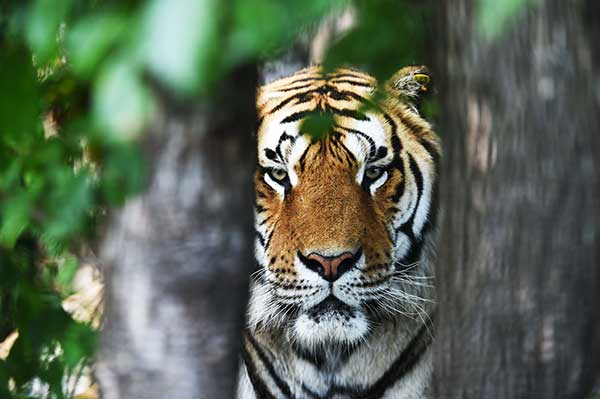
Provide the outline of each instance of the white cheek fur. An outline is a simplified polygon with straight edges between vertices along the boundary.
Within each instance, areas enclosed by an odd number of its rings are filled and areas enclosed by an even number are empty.
[[[372,196],[375,194],[376,190],[380,187],[387,181],[388,177],[389,176],[387,171],[384,171],[382,175],[374,182],[370,185],[370,192]]]
[[[293,148],[291,150],[289,157],[287,161],[288,167],[288,173],[291,185],[293,187],[297,185],[299,180],[298,176],[295,171],[294,165],[296,165],[301,157],[303,155],[310,143],[305,135],[301,135],[296,137]]]
[[[280,184],[274,181],[269,175],[270,174],[265,174],[265,182],[278,193],[281,198],[283,198],[285,193],[285,191],[284,187]]]

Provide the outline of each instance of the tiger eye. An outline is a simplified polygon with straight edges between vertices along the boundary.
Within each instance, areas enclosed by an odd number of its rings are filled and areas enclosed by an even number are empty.
[[[366,169],[365,176],[371,180],[374,180],[380,177],[383,173],[383,168],[377,167],[370,167]]]
[[[271,169],[270,171],[270,175],[274,180],[278,181],[282,181],[286,179],[287,177],[287,172],[283,169]]]

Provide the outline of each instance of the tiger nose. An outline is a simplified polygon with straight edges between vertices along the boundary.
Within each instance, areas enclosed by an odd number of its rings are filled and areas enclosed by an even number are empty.
[[[326,256],[313,252],[306,256],[304,256],[298,251],[298,257],[307,268],[317,273],[323,278],[329,282],[333,282],[346,272],[350,270],[356,264],[362,253],[360,248],[356,253],[346,252],[332,256]]]

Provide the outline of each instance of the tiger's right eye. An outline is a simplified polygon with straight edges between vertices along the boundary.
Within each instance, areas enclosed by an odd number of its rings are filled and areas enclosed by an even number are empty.
[[[377,179],[383,174],[384,170],[383,168],[379,167],[368,167],[365,172],[365,176],[369,179],[373,181]]]
[[[274,180],[278,182],[281,182],[285,180],[288,176],[287,172],[283,169],[273,168],[274,169],[270,169],[268,173],[270,177]]]

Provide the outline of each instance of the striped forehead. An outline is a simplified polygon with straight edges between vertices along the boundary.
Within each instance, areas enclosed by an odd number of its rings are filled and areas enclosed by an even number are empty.
[[[335,124],[334,130],[341,135],[345,145],[358,160],[367,160],[382,147],[389,147],[390,135],[381,116],[375,110],[363,113],[356,112],[364,105],[360,98],[368,98],[372,93],[376,83],[372,77],[352,71],[340,71],[325,78],[319,73],[301,74],[267,86],[261,90],[258,103],[259,112],[261,121],[258,134],[259,161],[264,167],[285,166],[293,166],[309,144],[310,136],[300,134],[299,129],[308,112],[324,108],[331,108]]]
[[[367,120],[357,120],[350,117],[334,117],[335,125],[333,129],[338,134],[345,146],[359,162],[385,161],[392,157],[391,151],[381,149],[390,147],[390,133],[379,114],[369,112],[364,114]],[[275,120],[264,120],[259,136],[258,147],[259,163],[266,167],[286,166],[291,167],[297,162],[311,142],[310,134],[300,134],[300,127],[304,118],[291,122],[283,122]]]

